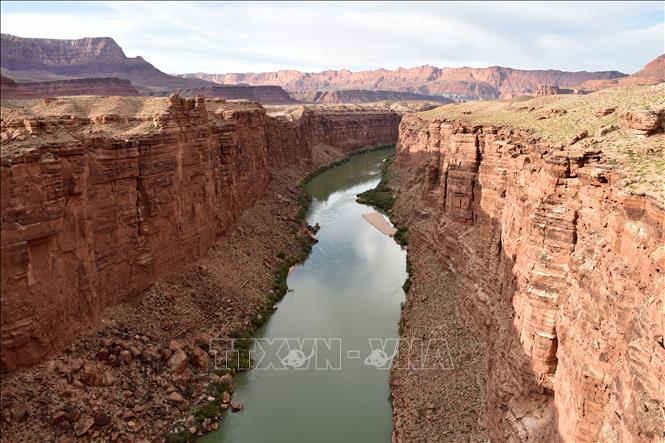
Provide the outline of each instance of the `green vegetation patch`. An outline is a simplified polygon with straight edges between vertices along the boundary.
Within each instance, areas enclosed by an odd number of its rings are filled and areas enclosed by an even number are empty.
[[[389,187],[390,171],[394,157],[389,157],[384,162],[381,173],[381,180],[375,188],[368,190],[357,195],[356,201],[361,204],[370,205],[387,212],[392,208],[395,199],[393,190]]]

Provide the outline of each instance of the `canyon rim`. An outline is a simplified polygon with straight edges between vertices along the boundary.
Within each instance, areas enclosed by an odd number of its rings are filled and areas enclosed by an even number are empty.
[[[565,6],[548,3],[297,3],[225,2],[121,3],[2,3],[0,145],[0,371],[0,437],[3,442],[61,441],[166,442],[210,441],[489,442],[665,442],[665,41],[662,3],[572,3]]]

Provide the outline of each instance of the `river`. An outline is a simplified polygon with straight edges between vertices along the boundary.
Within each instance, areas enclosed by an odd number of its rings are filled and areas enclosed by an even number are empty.
[[[367,358],[378,347],[386,345],[384,357],[391,355],[398,332],[400,305],[404,298],[402,285],[406,277],[406,254],[394,241],[364,220],[361,215],[374,209],[355,202],[356,194],[376,186],[379,181],[383,160],[395,152],[393,147],[355,155],[347,162],[320,173],[307,183],[307,190],[314,198],[306,221],[312,225],[319,223],[318,241],[307,260],[288,277],[288,292],[269,321],[255,335],[263,345],[257,355],[264,356],[256,369],[236,375],[234,399],[245,406],[239,413],[227,412],[218,431],[205,436],[199,441],[246,442],[390,442],[392,429],[388,366]],[[314,356],[303,364],[303,358]],[[393,340],[381,342],[373,339]]]

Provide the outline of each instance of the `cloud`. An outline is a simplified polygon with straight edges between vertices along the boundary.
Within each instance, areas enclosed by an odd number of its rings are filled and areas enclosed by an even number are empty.
[[[602,70],[611,69],[633,72],[664,51],[663,2],[498,3],[494,2],[462,3],[414,2],[249,2],[215,3],[138,2],[66,3],[25,6],[21,3],[3,2],[1,22],[3,32],[29,37],[76,38],[91,36],[112,36],[130,56],[140,55],[166,72],[238,72],[295,69],[310,71],[344,68],[354,70],[406,67],[428,64],[439,66],[477,66],[500,65],[526,69]]]

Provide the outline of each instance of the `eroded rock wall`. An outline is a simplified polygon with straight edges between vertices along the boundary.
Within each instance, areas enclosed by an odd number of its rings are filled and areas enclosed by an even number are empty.
[[[133,86],[129,80],[117,78],[90,78],[37,82],[28,82],[18,83],[7,77],[1,76],[2,88],[1,93],[2,99],[30,99],[46,97],[63,96],[90,95],[107,95],[124,96],[139,95],[139,91]]]
[[[600,163],[598,150],[570,154],[556,149],[526,131],[442,121],[428,121],[414,115],[401,120],[396,179],[399,195],[395,212],[407,224],[423,209],[433,212],[427,237],[437,252],[437,259],[455,275],[465,316],[487,345],[486,393],[489,427],[496,441],[656,441],[664,436],[665,348],[663,343],[665,282],[665,209],[652,199],[623,193],[614,174]]]
[[[205,254],[217,237],[226,231],[242,211],[259,200],[270,184],[270,167],[286,168],[311,161],[311,146],[324,142],[348,150],[395,142],[400,115],[389,111],[365,115],[304,115],[296,121],[272,119],[260,105],[231,105],[207,109],[205,100],[174,97],[165,111],[153,117],[130,118],[106,115],[89,118],[58,116],[3,121],[2,183],[2,343],[2,373],[30,365],[63,347],[85,327],[94,323],[105,308],[136,296],[168,272]]]

